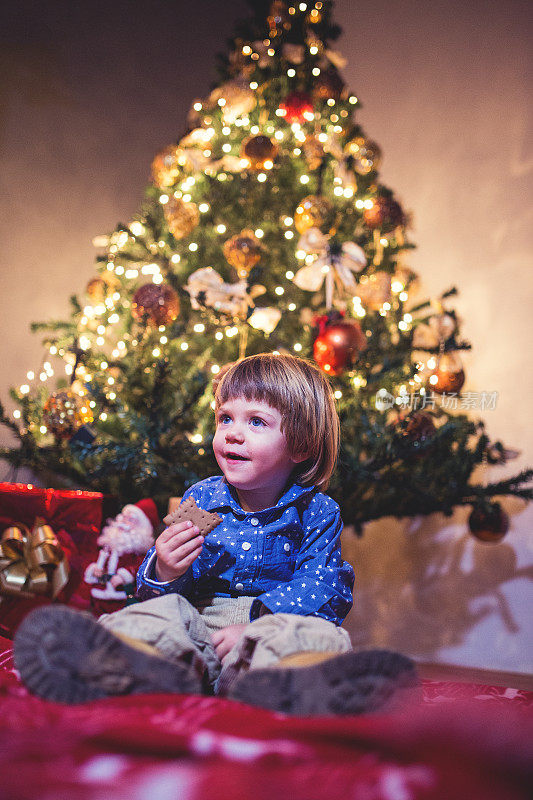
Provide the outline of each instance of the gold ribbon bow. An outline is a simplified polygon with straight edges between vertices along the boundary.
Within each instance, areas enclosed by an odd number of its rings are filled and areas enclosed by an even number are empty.
[[[38,517],[31,531],[24,525],[10,527],[4,530],[0,543],[0,594],[28,597],[37,595],[55,598],[68,581],[69,567],[63,551],[51,527]]]

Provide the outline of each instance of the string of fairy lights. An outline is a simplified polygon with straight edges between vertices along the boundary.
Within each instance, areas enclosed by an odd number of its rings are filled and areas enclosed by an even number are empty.
[[[299,165],[304,146],[311,132],[325,149],[331,139],[343,133],[344,127],[358,103],[357,95],[349,94],[345,98],[329,97],[325,100],[326,114],[311,108],[302,111],[302,121],[292,121],[282,102],[274,109],[275,120],[264,118],[266,109],[264,105],[231,119],[214,113],[200,100],[193,103],[193,111],[202,116],[202,126],[196,136],[195,147],[204,160],[212,159],[214,142],[221,142],[222,159],[216,164],[209,163],[195,175],[190,174],[159,194],[158,201],[163,208],[174,198],[188,204],[196,202],[200,218],[214,211],[204,197],[204,172],[221,183],[234,180],[234,175],[250,169],[250,160],[241,154],[244,137],[262,135],[270,137],[283,154],[294,157],[295,166]],[[77,346],[84,354],[100,347],[101,359],[96,366],[101,373],[106,373],[110,363],[126,357],[143,339],[119,328],[130,305],[131,286],[140,278],[146,278],[155,285],[161,285],[165,279],[157,258],[165,259],[172,266],[183,265],[188,253],[195,254],[200,246],[193,236],[180,252],[171,252],[169,243],[161,239],[148,245],[154,260],[133,267],[120,263],[120,252],[132,242],[151,234],[144,221],[135,220],[124,230],[114,233],[107,245],[108,260],[103,274],[113,288],[106,296],[84,306],[77,327]],[[63,360],[65,376],[71,381],[71,389],[84,403],[81,410],[89,420],[97,405],[87,388],[94,376],[68,349],[49,342],[40,370],[27,372],[27,382],[17,387],[21,396],[30,394],[33,384],[45,385],[57,375],[51,363],[54,358]],[[374,310],[389,321],[390,327],[405,333],[412,329],[413,315],[403,309],[409,298],[407,286],[409,270],[401,265],[398,260],[390,285],[391,296]],[[154,359],[160,358],[168,347],[175,347],[184,352],[190,348],[194,337],[202,337],[206,330],[204,322],[195,321],[187,335],[171,339],[166,325],[158,325],[151,353]],[[280,235],[288,242],[295,241],[294,257],[299,264],[311,265],[318,259],[317,254],[307,252],[299,246],[294,211],[282,215]],[[256,43],[243,43],[240,53],[252,63],[280,56],[274,41],[278,30],[274,27],[260,43],[262,52],[257,51]],[[437,366],[437,359],[432,355],[415,363],[413,377],[396,388],[399,396],[407,394],[415,387],[422,395],[427,374]],[[358,188],[335,175],[331,191],[337,202],[351,203]],[[290,5],[287,10],[289,15],[306,14],[311,24],[320,20],[323,3]],[[266,185],[276,169],[275,158],[265,158],[258,169],[248,172],[249,178]],[[310,69],[316,79],[322,74],[318,59],[322,54],[322,42],[311,36],[306,44],[309,57],[318,61]],[[281,283],[273,288],[283,314],[298,311],[297,303],[285,301],[286,289]],[[375,246],[384,249],[394,247],[396,256],[402,255],[403,235],[391,243],[391,237],[378,233]],[[375,201],[371,190],[353,200],[356,211],[372,210]],[[354,317],[363,321],[369,311],[357,294],[350,299]],[[233,324],[213,333],[216,341],[238,337],[240,326]],[[348,372],[354,391],[363,388],[368,381],[356,368]],[[213,221],[213,232],[227,239],[230,222],[218,217]],[[105,396],[108,401],[116,400],[115,377],[110,374],[105,381]],[[259,241],[272,226],[266,219],[258,223],[253,232]],[[316,180],[305,168],[298,177],[299,184],[307,186]],[[285,68],[285,75],[290,81],[297,76],[297,69],[292,65]],[[255,79],[247,84],[252,92],[265,91]],[[227,107],[230,99],[222,95],[216,101],[220,110]],[[302,352],[304,345],[297,340],[292,346],[295,353]],[[178,165],[185,167],[188,158],[186,154],[177,157]],[[296,272],[286,269],[285,280],[292,282]],[[209,366],[214,376],[220,371],[221,365],[216,363]],[[103,409],[97,417],[104,422],[109,414]],[[45,424],[41,424],[38,432],[44,436],[48,432]],[[190,440],[200,443],[203,437],[198,432]],[[341,389],[335,389],[335,399],[340,400],[343,396]],[[13,413],[14,419],[20,419],[22,413],[17,408]],[[224,159],[231,159],[231,169],[226,168]],[[429,385],[436,383],[436,377],[430,374]],[[321,268],[326,274],[331,268],[326,264]],[[368,279],[362,275],[361,283]]]

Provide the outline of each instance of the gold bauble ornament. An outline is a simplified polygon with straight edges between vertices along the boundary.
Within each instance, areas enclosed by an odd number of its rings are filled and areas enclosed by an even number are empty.
[[[131,309],[132,316],[139,321],[144,321],[148,325],[154,327],[171,324],[178,316],[180,309],[179,297],[172,287],[165,284],[157,284],[149,283],[138,288],[132,298]]]
[[[322,71],[315,81],[312,87],[312,96],[315,101],[325,101],[331,98],[337,101],[341,99],[345,84],[337,70],[333,65],[327,69]]]
[[[224,255],[229,264],[235,268],[239,277],[244,278],[248,275],[253,266],[261,259],[261,243],[252,230],[244,230],[225,242],[223,248]]]
[[[93,303],[102,303],[114,293],[120,284],[117,279],[109,274],[103,273],[102,274],[90,280],[86,286],[86,294]]]
[[[350,140],[344,147],[344,152],[353,158],[353,168],[359,175],[366,175],[379,169],[382,159],[382,152],[379,146],[373,141],[363,136],[357,136]]]
[[[241,158],[247,159],[252,169],[260,170],[264,168],[266,162],[270,161],[273,162],[278,152],[278,145],[265,135],[256,135],[248,137],[242,144],[241,153]]]
[[[460,357],[456,352],[444,353],[439,357],[435,368],[429,377],[428,382],[430,388],[439,394],[450,393],[459,393],[465,382],[465,375]]]
[[[300,202],[294,213],[294,223],[296,228],[301,235],[312,227],[316,227],[323,233],[327,235],[334,233],[336,228],[336,221],[337,213],[332,203],[325,197],[318,195],[309,195]]]
[[[189,235],[199,223],[199,213],[197,205],[191,202],[186,202],[179,198],[171,197],[168,202],[164,206],[164,214],[170,231],[176,239],[181,239]]]
[[[182,170],[179,163],[180,149],[177,145],[170,145],[155,156],[151,166],[151,170],[154,184],[160,188],[168,188],[174,185],[179,178]]]
[[[80,397],[70,390],[53,392],[46,402],[43,409],[43,420],[49,431],[59,438],[71,438],[82,425],[89,424],[93,421],[93,416],[88,399]]]

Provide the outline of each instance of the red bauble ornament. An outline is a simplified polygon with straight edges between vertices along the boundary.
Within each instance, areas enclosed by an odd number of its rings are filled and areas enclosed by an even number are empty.
[[[415,411],[409,415],[406,421],[404,432],[405,437],[410,441],[414,443],[423,443],[432,437],[436,431],[436,427],[432,417],[429,413],[422,411]]]
[[[280,104],[280,109],[285,111],[284,118],[289,123],[302,123],[305,119],[305,114],[314,112],[312,100],[310,96],[304,92],[291,92]]]
[[[319,335],[314,343],[313,352],[315,360],[321,369],[329,375],[340,375],[343,371],[352,367],[361,353],[366,347],[366,338],[358,322],[345,320],[333,323],[327,326],[324,332]]]
[[[394,199],[387,197],[381,196],[374,198],[371,208],[365,208],[363,215],[364,219],[367,226],[372,229],[379,229],[384,232],[390,231],[405,222],[404,213],[400,205]]]
[[[488,508],[480,507],[474,507],[469,517],[468,522],[471,533],[480,541],[488,543],[496,543],[503,539],[509,528],[509,519],[498,502],[493,502]]]
[[[178,294],[169,286],[164,284],[158,285],[151,283],[142,286],[136,291],[133,297],[131,307],[132,314],[134,318],[140,321],[146,321],[147,324],[157,327],[161,325],[166,325],[175,320],[178,316],[180,308]]]
[[[278,145],[265,135],[249,136],[243,143],[241,149],[241,157],[247,159],[253,169],[263,169],[267,161],[274,161],[278,152]]]

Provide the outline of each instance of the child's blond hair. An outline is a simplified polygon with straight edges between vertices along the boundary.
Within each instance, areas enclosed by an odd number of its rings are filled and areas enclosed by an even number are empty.
[[[221,378],[216,389],[215,402],[217,409],[229,400],[238,397],[265,402],[278,410],[282,418],[281,428],[292,456],[305,456],[305,460],[296,466],[293,476],[299,484],[325,489],[335,467],[339,443],[339,421],[331,388],[327,379],[314,364],[302,358],[290,355],[275,355],[270,353],[247,357],[233,364]]]

